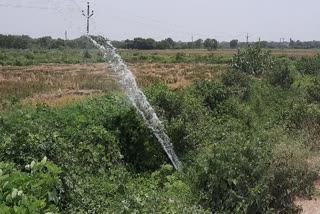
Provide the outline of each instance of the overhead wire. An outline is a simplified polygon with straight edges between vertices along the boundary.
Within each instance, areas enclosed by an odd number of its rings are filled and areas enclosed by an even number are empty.
[[[214,38],[238,38],[244,36],[239,34],[235,35],[228,34],[224,32],[218,32],[212,34],[194,33],[189,33],[191,32],[184,29],[188,28],[186,26],[178,25],[170,23],[170,24],[164,21],[150,17],[147,17],[139,15],[129,15],[134,18],[125,18],[118,16],[113,15],[114,19],[119,21],[134,24],[156,27],[160,27],[165,30],[174,34],[187,35],[199,37]],[[78,3],[74,0],[67,0],[69,1],[64,1],[64,3],[68,2],[72,2],[72,5],[76,7],[76,8],[70,6],[62,10],[55,1],[56,7],[46,7],[30,5],[10,4],[0,3],[0,7],[24,8],[29,9],[55,10],[64,16],[65,21],[68,22],[69,26],[72,26],[72,22],[67,17],[66,11],[71,12],[71,11],[75,13],[76,11],[80,13],[82,9]],[[129,12],[132,14],[132,11],[128,11],[121,9],[117,9],[120,11],[124,11],[128,17]],[[92,23],[94,28],[96,28],[96,23],[93,18]],[[53,0],[48,0],[52,5]],[[81,0],[81,2],[88,2],[85,0]],[[84,33],[81,29],[80,32]],[[79,30],[79,25],[77,29]],[[95,5],[95,3],[91,3]],[[225,35],[218,35],[223,34]]]

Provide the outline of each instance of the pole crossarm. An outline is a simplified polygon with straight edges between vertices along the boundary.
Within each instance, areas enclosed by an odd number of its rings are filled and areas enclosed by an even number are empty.
[[[87,13],[86,15],[84,10],[82,10],[82,15],[86,17],[87,21],[87,33],[89,36],[90,28],[90,18],[94,15],[94,11],[92,10],[90,14],[90,4],[91,3],[87,2]]]

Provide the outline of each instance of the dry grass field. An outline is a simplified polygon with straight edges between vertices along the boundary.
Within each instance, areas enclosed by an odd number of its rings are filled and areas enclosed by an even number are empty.
[[[46,103],[50,105],[59,105],[75,101],[87,96],[103,93],[118,91],[119,89],[116,82],[116,77],[104,63],[98,63],[96,64],[46,64],[30,66],[4,66],[0,67],[0,109],[5,109],[10,103],[23,101],[23,103]],[[163,82],[173,88],[182,87],[191,84],[193,80],[202,79],[209,79],[214,78],[226,69],[226,65],[196,64],[192,64],[182,63],[178,64],[148,63],[136,63],[128,65],[137,77],[138,82],[141,87],[146,87],[157,82]]]

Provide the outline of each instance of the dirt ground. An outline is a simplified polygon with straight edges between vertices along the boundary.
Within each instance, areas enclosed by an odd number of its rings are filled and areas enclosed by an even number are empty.
[[[320,190],[320,180],[319,180],[315,182],[315,186],[316,190],[315,189],[316,194],[311,199],[309,198],[298,198],[295,202],[295,204],[299,206],[303,209],[302,213],[305,214],[320,214],[320,194],[319,196]]]

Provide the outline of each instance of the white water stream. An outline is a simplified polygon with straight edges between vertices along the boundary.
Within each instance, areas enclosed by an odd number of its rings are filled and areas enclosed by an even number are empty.
[[[177,156],[175,152],[172,144],[168,136],[165,131],[163,124],[157,116],[154,110],[148,101],[144,94],[139,88],[136,81],[135,77],[131,71],[130,71],[125,63],[112,45],[110,41],[107,41],[107,46],[102,46],[91,37],[87,36],[94,44],[104,55],[105,60],[111,65],[113,71],[119,78],[120,84],[124,90],[130,101],[134,106],[143,118],[148,126],[153,132],[167,154],[175,168],[180,171],[182,165]]]
[[[130,101],[141,115],[148,126],[153,132],[156,137],[167,154],[172,163],[177,170],[181,170],[182,165],[174,150],[174,148],[168,136],[162,123],[156,114],[154,110],[143,93],[138,86],[134,75],[128,68],[126,64],[113,46],[109,40],[105,46],[104,46],[95,41],[91,36],[87,35],[88,39],[92,41],[92,42],[104,55],[105,60],[110,64],[114,74],[118,77],[120,85],[121,85]],[[63,16],[66,23],[69,29],[72,29],[83,33],[81,29],[72,22],[75,16],[81,15],[81,9],[77,3],[73,0],[47,0],[56,10],[59,13]]]

